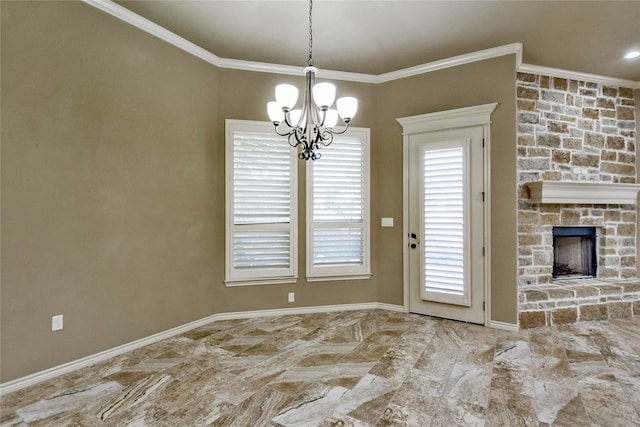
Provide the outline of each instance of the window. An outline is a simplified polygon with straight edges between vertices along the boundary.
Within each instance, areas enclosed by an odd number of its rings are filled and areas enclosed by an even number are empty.
[[[297,159],[286,138],[274,134],[272,123],[234,120],[226,120],[226,252],[226,283],[230,286],[237,285],[296,282],[297,273]]]
[[[226,285],[231,286],[291,283],[297,281],[297,235],[298,227],[297,170],[301,163],[285,138],[274,134],[272,123],[238,120],[226,120]],[[322,159],[307,162],[307,277],[309,281],[348,279],[364,279],[370,277],[369,208],[369,129],[351,128],[346,134],[335,136],[333,144],[320,150]]]
[[[309,280],[357,279],[370,277],[369,208],[369,129],[351,128],[345,135],[335,135],[333,143],[321,150],[322,159],[307,164],[307,276]]]

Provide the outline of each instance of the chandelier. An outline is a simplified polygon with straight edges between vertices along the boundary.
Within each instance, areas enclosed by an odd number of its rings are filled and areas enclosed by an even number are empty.
[[[312,53],[312,0],[309,1],[309,57],[304,71],[306,78],[306,82],[301,109],[294,109],[298,96],[298,90],[295,86],[288,84],[281,84],[275,87],[276,101],[269,102],[267,106],[268,114],[274,125],[275,131],[279,136],[287,136],[289,144],[293,147],[298,147],[298,158],[302,160],[318,160],[321,156],[318,150],[332,143],[334,136],[345,133],[357,110],[358,102],[355,97],[341,97],[336,102],[337,110],[331,108],[337,91],[334,85],[327,82],[315,83],[315,76],[318,70],[314,65]],[[342,130],[334,129],[338,121],[339,116],[345,125]]]

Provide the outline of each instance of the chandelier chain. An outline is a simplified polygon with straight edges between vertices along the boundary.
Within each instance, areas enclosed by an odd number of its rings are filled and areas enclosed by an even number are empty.
[[[309,5],[309,55],[308,64],[309,66],[313,66],[312,47],[313,38],[312,33],[312,0],[310,0]]]

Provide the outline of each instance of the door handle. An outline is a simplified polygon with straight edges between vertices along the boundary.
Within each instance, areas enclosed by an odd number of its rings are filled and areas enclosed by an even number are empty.
[[[420,242],[419,241],[416,233],[411,233],[410,232],[409,237],[415,241],[411,243],[410,242],[409,246],[411,249],[415,249]]]

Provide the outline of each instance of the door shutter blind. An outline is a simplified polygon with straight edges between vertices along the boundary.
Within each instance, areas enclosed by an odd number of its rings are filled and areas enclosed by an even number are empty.
[[[231,169],[230,178],[227,210],[229,234],[227,241],[227,281],[245,281],[294,276],[295,272],[294,258],[295,236],[295,177],[293,172],[294,154],[286,139],[274,134],[270,124],[245,124],[233,121],[230,126],[228,138],[232,142],[231,157],[226,158]]]
[[[464,225],[465,209],[465,151],[463,146],[453,148],[424,151],[424,172],[423,195],[424,222],[423,226],[424,264],[424,289],[427,293],[432,292],[463,296],[465,291],[466,268],[465,264],[466,232]]]

